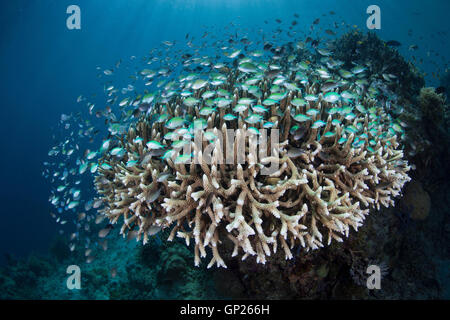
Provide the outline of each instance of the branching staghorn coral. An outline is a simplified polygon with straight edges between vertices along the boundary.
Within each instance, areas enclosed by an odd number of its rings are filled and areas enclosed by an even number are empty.
[[[261,93],[253,96],[247,88],[237,85],[252,78],[251,67],[243,62],[237,70],[225,69],[227,81],[213,94],[220,96],[213,101],[218,109],[210,108],[208,98],[213,87],[207,80],[196,79],[184,84],[195,92],[188,99],[177,95],[170,101],[155,104],[151,112],[129,128],[127,135],[117,142],[118,146],[103,157],[95,183],[105,207],[101,211],[113,224],[123,220],[122,234],[133,232],[146,244],[149,236],[164,228],[171,228],[169,242],[176,237],[185,239],[187,245],[194,242],[196,266],[207,255],[206,248],[210,248],[212,255],[209,265],[226,266],[220,252],[220,244],[228,239],[235,245],[231,256],[256,256],[257,263],[262,263],[280,248],[288,259],[293,258],[292,249],[298,245],[310,251],[328,245],[333,239],[339,242],[349,235],[350,227],[357,231],[371,208],[394,205],[394,197],[399,196],[403,185],[410,180],[406,172],[410,169],[404,158],[398,139],[403,130],[378,102],[374,94],[351,82],[343,82],[332,92],[325,92],[320,85],[321,77],[312,70],[301,91],[286,79],[296,79],[295,70],[284,69],[287,75],[283,80],[286,90],[273,92],[270,87],[280,76],[271,77],[262,75],[256,82]],[[262,142],[277,129],[280,133],[278,141]],[[244,145],[244,161],[240,161],[239,145]],[[200,144],[192,139],[199,131],[202,137]],[[235,139],[229,139],[228,130],[235,130]],[[232,91],[226,99],[221,96],[227,89]],[[192,154],[180,151],[189,146]],[[253,151],[259,146],[259,160]],[[266,169],[273,167],[279,169],[272,171]]]

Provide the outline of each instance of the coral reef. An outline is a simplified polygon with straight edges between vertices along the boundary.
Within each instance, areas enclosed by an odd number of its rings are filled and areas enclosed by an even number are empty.
[[[443,94],[437,94],[434,88],[429,87],[420,89],[419,102],[419,106],[426,121],[431,121],[434,125],[439,126],[444,122],[447,117],[448,110],[446,110],[445,103],[445,98]]]
[[[171,227],[169,242],[176,236],[185,239],[187,246],[194,239],[195,265],[199,265],[201,257],[206,257],[206,248],[210,248],[212,255],[209,265],[226,266],[219,251],[219,244],[231,240],[234,244],[232,256],[256,256],[257,262],[265,264],[267,257],[282,249],[286,259],[291,259],[294,246],[303,246],[307,251],[322,247],[333,239],[340,241],[349,234],[350,228],[358,230],[371,207],[389,206],[394,204],[394,197],[400,195],[403,184],[410,179],[407,173],[409,167],[403,156],[399,141],[403,130],[385,109],[385,104],[378,102],[374,92],[342,78],[335,69],[315,71],[312,64],[307,77],[302,82],[304,89],[300,90],[295,83],[286,83],[286,79],[296,79],[296,74],[287,62],[278,71],[278,78],[260,75],[259,79],[253,80],[253,64],[247,61],[240,63],[237,70],[226,69],[221,86],[212,92],[214,79],[207,80],[196,78],[182,82],[186,89],[194,89],[188,97],[177,96],[163,103],[156,103],[151,112],[129,128],[127,135],[120,139],[113,150],[104,154],[95,184],[105,206],[101,211],[113,224],[123,220],[122,234],[133,232],[146,243],[150,234]],[[323,92],[322,73],[343,81],[334,92]],[[237,80],[257,84],[258,98],[254,99],[245,89],[238,85]],[[275,131],[280,133],[279,139],[266,144],[261,142]],[[287,90],[273,89],[277,79],[284,83]],[[228,129],[234,129],[236,140],[229,140]],[[255,145],[264,156],[257,160]],[[243,152],[245,161],[239,162],[239,150]],[[182,146],[194,152],[181,153]],[[274,165],[278,170],[267,173]],[[213,101],[206,98],[218,94]],[[215,104],[219,111],[210,106]],[[222,158],[227,154],[227,162]],[[231,165],[228,157],[231,152]]]
[[[388,81],[390,88],[399,95],[407,98],[414,97],[425,84],[424,78],[416,67],[411,63],[406,61],[395,48],[390,47],[373,32],[364,33],[357,31],[344,34],[340,39],[336,39],[334,45],[335,58],[342,60],[347,64],[350,65],[354,62],[364,63],[365,61],[369,66],[369,73],[378,74],[379,77],[385,77],[389,74],[394,75],[395,81]]]
[[[208,270],[194,267],[190,262],[193,255],[181,241],[159,243],[153,236],[144,247],[134,242],[120,241],[120,237],[114,233],[110,237],[111,246],[106,252],[99,248],[95,253],[97,258],[89,264],[84,262],[83,252],[75,251],[75,257],[62,260],[52,253],[49,257],[35,256],[26,260],[9,259],[8,265],[0,269],[0,299],[206,299],[226,298],[255,299],[449,299],[449,291],[444,291],[448,278],[448,261],[442,257],[449,256],[449,246],[435,246],[439,242],[448,242],[450,238],[448,207],[450,193],[448,184],[441,186],[440,192],[433,195],[432,218],[424,221],[410,221],[405,227],[396,213],[396,208],[381,209],[377,214],[368,215],[364,228],[343,243],[333,243],[328,247],[310,252],[295,252],[294,259],[286,261],[280,251],[276,252],[277,259],[271,259],[263,266],[250,259],[241,261],[228,256],[224,258],[229,268]],[[369,264],[377,264],[381,261],[390,269],[382,276],[381,290],[368,290],[365,286],[365,270]],[[69,264],[78,264],[81,269],[82,289],[69,291],[65,286],[66,269]],[[177,264],[178,276],[170,275],[169,261],[184,261],[184,269],[179,269]],[[111,275],[111,268],[117,269],[117,275]]]
[[[425,220],[428,216],[430,211],[431,201],[429,194],[424,190],[420,182],[413,181],[406,185],[403,198],[401,199],[400,204],[403,210],[409,212],[411,219],[416,220]]]
[[[244,288],[240,290],[227,291],[234,298],[269,299],[432,299],[442,297],[441,287],[445,285],[445,280],[439,280],[433,257],[434,235],[438,230],[436,225],[423,225],[413,220],[405,227],[399,220],[395,208],[384,208],[376,214],[369,215],[364,228],[353,237],[342,243],[334,243],[328,247],[308,253],[298,252],[293,260],[271,259],[263,267],[250,260],[242,261],[225,260],[234,271],[227,271],[227,276],[217,276],[219,294],[225,288],[220,282],[227,281],[227,288]],[[373,264],[381,268],[381,290],[369,290],[366,286],[367,276],[367,267]],[[446,214],[445,210],[434,208],[436,213],[442,217]]]
[[[229,296],[218,296],[213,287],[212,276],[209,270],[195,268],[190,262],[194,255],[179,241],[170,242],[162,249],[157,241],[150,241],[146,246],[141,246],[136,243],[120,241],[120,235],[112,234],[110,240],[117,240],[111,243],[109,251],[105,251],[101,248],[94,249],[95,259],[88,264],[85,260],[83,249],[77,249],[70,257],[62,258],[59,252],[52,250],[47,256],[33,255],[26,260],[10,258],[6,266],[0,268],[0,299],[98,299],[102,300],[111,299],[203,299],[225,297]],[[66,286],[67,275],[66,268],[70,265],[79,265],[81,272],[81,289],[69,290]],[[64,240],[58,239],[55,243],[60,243]]]
[[[381,209],[377,215],[369,215],[364,228],[346,242],[307,255],[302,253],[296,255],[292,265],[288,265],[272,260],[264,270],[260,269],[248,262],[240,262],[235,268],[240,271],[235,277],[235,282],[243,283],[246,291],[253,298],[313,299],[317,298],[328,299],[332,298],[349,299],[432,299],[448,297],[448,272],[443,265],[448,265],[449,257],[448,246],[436,246],[436,243],[446,243],[450,238],[448,208],[449,187],[448,182],[448,139],[445,132],[448,128],[441,122],[435,123],[424,117],[418,103],[410,106],[402,114],[401,119],[407,123],[405,130],[408,144],[414,143],[414,152],[409,151],[405,154],[418,168],[411,173],[415,180],[405,185],[404,195],[400,200],[400,205],[395,208]],[[367,265],[383,261],[382,265],[387,266],[388,272],[382,277],[382,290],[368,290],[365,286]],[[269,292],[258,287],[258,278],[271,284],[272,288]],[[424,100],[443,102],[436,98]],[[432,219],[424,219],[432,212]],[[426,90],[427,94],[433,94],[433,90]],[[445,109],[449,107],[441,104],[440,108]],[[420,95],[412,101],[420,101]],[[276,298],[271,294],[278,291]],[[321,278],[322,273],[327,275]]]
[[[424,187],[429,193],[437,190],[441,184],[446,182],[448,178],[449,164],[448,160],[450,149],[450,119],[449,106],[444,95],[436,93],[435,88],[422,88],[413,105],[406,106],[405,111],[399,118],[407,124],[405,131],[405,153],[416,168],[411,176],[416,180],[421,181]]]
[[[393,50],[372,34],[350,33],[335,42],[333,58],[342,60],[347,69],[358,63],[368,67],[365,72],[353,74],[350,80],[343,79],[342,72],[334,68],[324,69],[323,55],[299,50],[293,63],[285,56],[267,63],[274,68],[262,72],[247,72],[255,62],[234,60],[233,66],[223,66],[208,80],[195,76],[180,82],[183,96],[176,94],[158,99],[151,112],[132,125],[120,139],[112,142],[99,164],[96,188],[105,206],[99,212],[112,223],[122,223],[120,233],[128,239],[143,240],[144,245],[120,239],[115,229],[108,225],[108,250],[104,251],[98,242],[92,248],[92,261],[87,262],[81,245],[69,256],[68,245],[61,239],[53,245],[49,257],[33,257],[25,261],[11,260],[7,266],[0,269],[0,299],[196,299],[227,298],[274,299],[397,299],[433,299],[447,297],[440,288],[447,279],[439,279],[436,267],[448,267],[449,246],[434,246],[450,240],[448,209],[449,186],[445,179],[448,155],[445,121],[433,122],[434,114],[424,115],[432,108],[446,110],[445,102],[429,89],[420,90],[424,79]],[[366,269],[369,264],[378,264],[383,267],[382,291],[370,291],[365,287]],[[243,141],[245,161],[238,164],[236,151],[231,163],[220,162],[221,156],[227,155],[227,128],[237,133],[233,152]],[[82,271],[82,289],[71,291],[65,287],[66,267],[71,264],[79,264]],[[252,152],[252,147],[263,145],[261,137],[279,129],[281,139],[267,145],[259,161]],[[206,250],[213,252],[209,265],[227,266],[228,270],[195,268],[206,254]],[[201,147],[191,140],[201,131]],[[394,209],[394,196],[406,194]],[[322,89],[329,84],[338,84],[331,93]],[[276,165],[279,169],[268,175],[262,171]],[[419,170],[410,173],[408,163],[414,163]],[[438,182],[433,190],[429,180],[438,176]],[[213,90],[218,97],[213,100],[205,98]],[[431,249],[439,251],[438,265]],[[351,228],[358,230],[344,242]],[[441,144],[437,149],[430,147],[439,140]],[[192,153],[180,152],[190,146]],[[400,100],[406,111],[399,111]],[[184,243],[195,246],[192,252]],[[433,219],[423,219],[430,213]]]
[[[14,260],[11,256],[8,260],[8,267],[1,270],[0,275],[0,300],[9,299],[40,299],[38,282],[39,278],[51,276],[51,271],[53,270],[52,261],[49,259],[43,259],[35,255],[31,255],[26,261]]]

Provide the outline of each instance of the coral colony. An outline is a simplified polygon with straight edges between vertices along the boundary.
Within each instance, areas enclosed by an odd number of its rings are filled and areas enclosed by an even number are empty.
[[[124,236],[132,232],[146,244],[150,236],[164,229],[170,230],[169,241],[177,237],[195,245],[195,266],[211,251],[212,255],[209,265],[226,266],[222,256],[225,241],[235,245],[231,255],[244,259],[254,255],[258,263],[263,263],[278,250],[284,251],[286,260],[292,258],[294,248],[301,246],[307,251],[317,249],[349,236],[350,227],[357,231],[371,208],[394,206],[394,197],[400,196],[403,185],[410,180],[407,172],[411,169],[404,157],[401,144],[405,134],[401,123],[390,114],[385,100],[379,99],[379,89],[393,80],[388,75],[369,72],[370,65],[356,65],[348,70],[342,61],[334,60],[330,51],[322,47],[310,52],[300,42],[295,49],[289,50],[274,50],[271,60],[261,61],[261,54],[244,55],[238,50],[227,55],[231,62],[218,63],[208,72],[186,75],[173,82],[172,88],[159,95],[143,94],[138,103],[150,106],[147,113],[131,124],[124,135],[106,140],[102,147],[103,155],[98,164],[95,186],[104,205],[99,214],[107,217],[112,224],[122,223],[121,232]],[[144,69],[141,73],[144,77],[152,71]],[[131,99],[122,103],[131,105]]]

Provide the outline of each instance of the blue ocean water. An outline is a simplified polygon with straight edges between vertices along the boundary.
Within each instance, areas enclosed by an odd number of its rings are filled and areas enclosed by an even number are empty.
[[[416,60],[423,58],[423,63],[418,66],[425,76],[427,86],[440,87],[440,80],[431,75],[439,71],[442,75],[448,66],[450,49],[449,44],[450,31],[447,21],[450,10],[450,2],[445,0],[419,1],[404,0],[388,1],[325,0],[319,1],[287,0],[210,1],[206,0],[140,0],[126,1],[122,0],[94,1],[19,0],[15,1],[3,1],[0,6],[0,71],[1,83],[0,94],[2,123],[0,127],[2,156],[0,160],[1,187],[0,260],[5,263],[5,253],[24,258],[33,252],[47,253],[50,244],[58,234],[59,228],[49,214],[53,207],[48,201],[50,185],[42,175],[43,163],[48,160],[48,152],[54,142],[51,137],[62,113],[76,112],[80,107],[75,101],[80,94],[88,95],[102,90],[101,83],[98,79],[96,67],[105,68],[131,56],[142,57],[166,40],[183,42],[187,33],[198,38],[204,33],[204,28],[213,26],[219,31],[233,21],[243,27],[274,28],[273,19],[280,19],[288,25],[294,12],[299,14],[297,29],[308,30],[314,20],[319,17],[321,26],[343,21],[366,32],[366,8],[374,3],[381,8],[382,28],[375,33],[384,40],[397,40],[403,44],[398,50],[407,60],[415,54]],[[66,26],[66,8],[74,3],[81,8],[81,30],[68,30]],[[408,46],[418,44],[418,51],[410,51]],[[328,15],[328,11],[334,11],[336,15]],[[263,21],[271,21],[268,26]]]

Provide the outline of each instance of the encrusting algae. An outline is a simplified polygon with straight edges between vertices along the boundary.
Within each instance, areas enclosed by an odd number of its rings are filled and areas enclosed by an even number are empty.
[[[357,231],[371,208],[394,206],[394,197],[400,196],[403,185],[410,179],[407,173],[410,169],[401,149],[401,142],[404,131],[400,123],[387,112],[385,101],[379,99],[378,84],[385,80],[379,75],[366,76],[366,66],[358,66],[350,71],[342,69],[343,63],[333,59],[328,49],[315,52],[305,61],[280,49],[269,62],[255,62],[252,58],[233,53],[228,56],[235,64],[218,64],[214,73],[190,75],[179,80],[180,93],[172,91],[156,101],[148,113],[129,127],[127,133],[115,142],[115,148],[105,153],[99,164],[94,184],[105,206],[99,212],[113,223],[122,222],[122,235],[132,232],[146,244],[150,236],[166,228],[170,228],[169,242],[176,237],[185,239],[187,246],[193,241],[195,248],[195,266],[207,255],[206,248],[210,248],[212,255],[209,265],[226,266],[221,256],[220,244],[230,239],[234,244],[233,256],[241,257],[256,256],[256,261],[263,264],[276,250],[283,250],[287,260],[293,257],[292,249],[299,246],[311,251],[329,244],[333,239],[340,242],[349,235],[350,227]],[[142,97],[143,103],[154,98],[147,95]],[[235,134],[232,140],[228,137],[231,129]],[[202,137],[199,144],[195,138],[199,133]],[[276,132],[278,139],[272,139]]]

